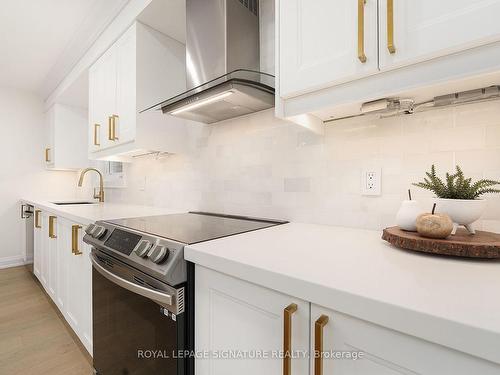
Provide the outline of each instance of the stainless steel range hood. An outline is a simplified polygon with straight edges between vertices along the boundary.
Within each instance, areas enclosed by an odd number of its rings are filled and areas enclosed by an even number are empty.
[[[274,76],[260,72],[259,13],[258,0],[186,0],[187,31],[186,50],[187,91],[154,106],[148,109],[160,109],[167,114],[209,124],[274,107]]]

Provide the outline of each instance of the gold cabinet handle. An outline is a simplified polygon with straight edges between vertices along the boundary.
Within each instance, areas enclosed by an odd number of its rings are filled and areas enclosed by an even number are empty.
[[[82,227],[79,225],[72,225],[72,253],[75,255],[80,255],[83,253],[79,250],[78,245],[78,232]]]
[[[56,216],[49,216],[49,237],[54,239],[58,237],[57,236],[55,233],[54,228],[55,227],[54,223],[57,218]]]
[[[392,54],[396,53],[396,48],[394,42],[394,0],[387,0],[387,47],[390,54]]]
[[[118,140],[118,137],[116,135],[116,119],[119,119],[119,116],[117,115],[112,115],[112,128],[113,140]]]
[[[329,320],[328,316],[322,315],[315,321],[315,341],[314,364],[314,375],[323,375],[323,361],[322,357],[323,353],[323,328],[325,327]]]
[[[100,146],[100,140],[99,136],[100,128],[100,124],[96,124],[98,123],[94,124],[94,145],[96,146]]]
[[[47,163],[51,161],[50,158],[50,152],[51,148],[46,148],[45,151],[45,160]]]
[[[364,10],[366,2],[366,0],[358,0],[358,59],[359,59],[361,63],[366,63],[367,59],[364,48]]]
[[[35,228],[40,228],[42,227],[40,223],[40,218],[41,210],[35,210]]]
[[[112,121],[113,117],[111,116],[109,116],[108,119],[108,139],[112,141],[114,140],[113,134]]]
[[[283,350],[284,354],[283,359],[283,375],[291,375],[291,363],[292,329],[292,315],[296,312],[298,308],[297,304],[293,303],[284,309],[284,337]]]

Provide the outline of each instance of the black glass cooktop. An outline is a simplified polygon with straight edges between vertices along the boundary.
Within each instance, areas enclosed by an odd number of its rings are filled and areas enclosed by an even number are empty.
[[[190,212],[186,213],[143,217],[113,220],[107,221],[113,224],[123,227],[169,239],[187,244],[192,244],[237,234],[274,226],[286,223],[286,221],[281,221],[234,216],[200,212]]]

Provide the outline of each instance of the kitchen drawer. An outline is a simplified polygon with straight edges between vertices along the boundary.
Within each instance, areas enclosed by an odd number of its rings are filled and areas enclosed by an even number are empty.
[[[358,374],[363,375],[427,374],[442,374],[465,375],[476,374],[487,375],[500,374],[500,365],[474,357],[464,353],[435,344],[343,314],[317,306],[311,305],[311,344],[314,351],[316,337],[318,333],[315,329],[317,319],[323,315],[328,317],[328,322],[323,328],[323,352],[328,356],[330,351],[363,352],[360,360],[323,358],[323,374],[348,375]],[[313,369],[318,365],[313,358],[312,363]],[[454,331],[448,334],[455,335]]]

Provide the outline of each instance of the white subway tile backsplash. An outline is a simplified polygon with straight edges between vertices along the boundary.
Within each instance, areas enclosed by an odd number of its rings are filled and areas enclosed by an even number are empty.
[[[481,126],[475,127],[456,127],[452,129],[443,129],[437,130],[431,134],[429,134],[430,150],[431,152],[464,150],[479,149],[484,148],[486,144],[485,127]]]
[[[500,125],[500,105],[498,101],[492,101],[488,102],[485,102],[472,105],[466,105],[455,107],[455,127],[476,127],[488,125]]]
[[[287,192],[309,192],[310,190],[310,179],[308,178],[285,178],[284,181],[284,191]]]
[[[497,126],[490,126],[486,127],[486,143],[487,147],[500,148],[500,125],[495,125]]]
[[[159,160],[143,158],[127,166],[128,188],[109,190],[108,200],[161,205],[180,209],[203,210],[356,227],[377,229],[394,224],[396,213],[409,188],[423,207],[431,209],[432,193],[412,186],[411,183],[420,181],[434,163],[442,175],[460,163],[466,173],[475,178],[489,178],[500,179],[500,106],[498,101],[436,110],[386,119],[354,118],[328,124],[324,135],[316,135],[286,121],[275,119],[271,110],[209,126],[203,137],[193,142],[197,146],[193,155],[173,155]],[[361,170],[371,167],[382,168],[382,195],[378,197],[361,197]],[[489,200],[487,212],[477,228],[500,231],[500,196],[491,196]]]

